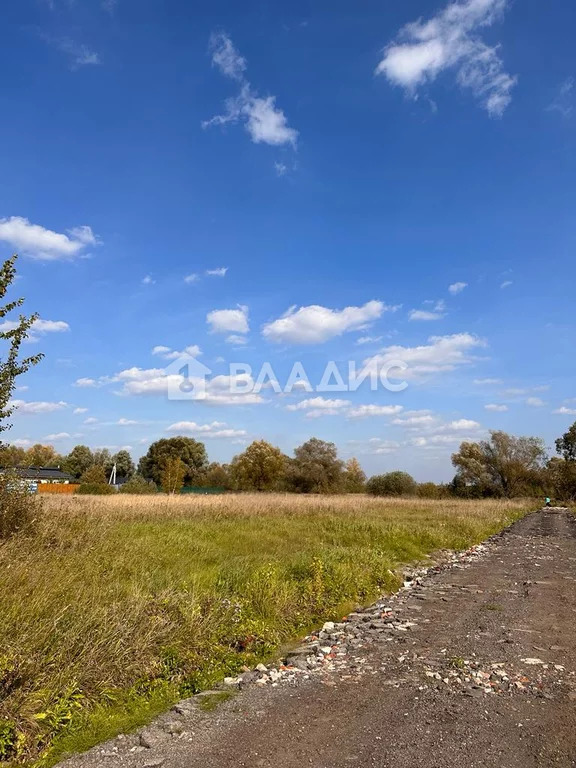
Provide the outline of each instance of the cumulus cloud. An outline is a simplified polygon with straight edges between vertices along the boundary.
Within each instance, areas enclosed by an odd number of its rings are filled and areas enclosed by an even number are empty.
[[[192,273],[187,275],[184,277],[184,282],[188,284],[194,284],[198,282],[199,282],[200,278],[198,274],[196,273]]]
[[[101,385],[100,384],[99,381],[95,379],[87,377],[81,377],[74,382],[74,386],[80,388],[95,388]]]
[[[506,412],[509,410],[507,405],[503,404],[491,403],[484,406],[485,410],[492,412]]]
[[[503,282],[500,285],[500,289],[505,289],[513,285],[513,282],[508,280]]]
[[[227,267],[221,267],[217,268],[206,270],[205,274],[208,276],[225,277],[229,268]]]
[[[448,290],[451,295],[456,295],[462,292],[469,285],[465,282],[457,282],[450,285]]]
[[[70,327],[68,323],[60,321],[45,320],[38,318],[31,326],[28,332],[27,339],[28,342],[34,342],[38,341],[39,337],[48,333],[57,333],[69,331]],[[19,324],[17,322],[7,320],[0,323],[0,332],[4,333],[13,330],[17,328]]]
[[[265,325],[262,330],[262,334],[267,340],[278,343],[301,344],[316,344],[321,343],[350,331],[362,330],[368,327],[386,311],[395,311],[397,307],[388,306],[380,301],[370,301],[360,307],[349,306],[341,310],[336,310],[317,305],[313,305],[299,308],[291,307],[285,315]]]
[[[401,377],[407,379],[416,379],[425,377],[435,374],[450,372],[474,362],[475,358],[472,354],[474,350],[485,346],[485,342],[476,336],[468,333],[460,333],[446,336],[433,336],[429,338],[427,344],[414,347],[407,347],[399,345],[389,346],[376,355],[364,361],[364,370],[371,371],[389,370],[399,363],[406,365],[406,370],[402,370]]]
[[[306,418],[317,418],[322,416],[337,415],[351,406],[350,401],[342,399],[332,399],[319,396],[318,397],[308,398],[298,403],[286,406],[286,410],[291,411],[306,411]]]
[[[553,411],[554,414],[565,415],[569,415],[571,416],[576,415],[576,410],[575,408],[571,408],[564,406],[561,407]]]
[[[76,415],[84,414],[84,413],[88,412],[88,408],[82,407],[77,407],[73,410],[73,414]]]
[[[78,227],[68,230],[68,234],[59,233],[30,222],[27,218],[18,216],[0,219],[0,241],[7,243],[17,251],[30,258],[47,261],[70,260],[87,255],[86,249],[91,246],[96,246],[102,244],[89,226]]]
[[[50,442],[58,441],[72,438],[72,435],[66,432],[61,432],[59,433],[55,433],[47,435],[43,439]]]
[[[67,403],[63,401],[56,402],[42,401],[33,401],[13,400],[9,402],[9,407],[17,410],[19,414],[27,414],[32,415],[50,413],[64,409],[68,407]]]
[[[201,349],[198,345],[191,345],[186,347],[181,351],[174,350],[169,347],[161,345],[157,345],[152,350],[152,355],[159,356],[166,360],[175,360],[184,357],[192,357],[196,358],[202,354]]]
[[[384,405],[366,404],[364,405],[357,406],[348,411],[348,417],[354,419],[364,418],[370,416],[386,416],[395,415],[403,411],[403,407],[399,405]]]
[[[533,407],[543,407],[546,403],[541,398],[535,397],[530,397],[526,399],[526,405]]]
[[[245,77],[246,61],[239,53],[228,35],[221,33],[212,36],[210,43],[212,62],[224,75],[238,82],[240,87],[239,93],[226,101],[224,114],[218,115],[203,123],[204,128],[214,125],[242,122],[254,143],[264,143],[274,146],[290,145],[296,147],[298,132],[289,126],[284,112],[276,106],[276,96],[260,97]]]
[[[170,425],[167,429],[168,432],[179,433],[183,433],[199,435],[206,439],[212,438],[215,439],[222,439],[241,438],[246,436],[247,432],[244,430],[228,428],[227,423],[215,421],[207,424],[200,424],[190,421],[181,421]]]
[[[208,378],[191,376],[187,379],[179,373],[168,373],[163,369],[158,368],[148,369],[134,367],[120,372],[107,380],[116,383],[120,383],[122,387],[118,394],[133,396],[161,396],[166,397],[169,391],[177,391],[184,385],[203,385],[196,395],[192,394],[187,399],[207,405],[244,405],[259,404],[265,402],[261,395],[253,392],[255,381],[249,374],[221,375]]]
[[[385,76],[391,84],[403,87],[409,95],[415,97],[420,87],[432,82],[443,72],[453,69],[459,86],[468,88],[492,117],[500,117],[511,101],[511,93],[517,79],[506,72],[499,54],[499,46],[489,47],[479,36],[480,32],[500,19],[508,4],[508,0],[462,0],[449,3],[445,8],[428,20],[420,19],[403,27],[396,39],[385,48],[383,57],[376,69],[376,74]]]
[[[240,306],[236,309],[214,310],[207,314],[206,319],[212,333],[233,333],[242,334],[249,332],[248,310],[248,306]]]

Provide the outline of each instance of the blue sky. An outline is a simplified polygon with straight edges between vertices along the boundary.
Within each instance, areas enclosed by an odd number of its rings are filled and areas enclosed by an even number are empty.
[[[77,443],[130,449],[137,458],[153,439],[181,432],[205,440],[212,460],[228,460],[253,438],[268,438],[288,452],[312,435],[336,442],[344,459],[356,454],[369,474],[402,467],[421,480],[450,478],[450,456],[462,439],[479,439],[491,428],[541,436],[550,444],[576,417],[574,344],[576,64],[573,43],[576,7],[563,1],[464,0],[447,5],[428,0],[271,4],[168,0],[20,0],[5,4],[0,36],[3,118],[1,125],[0,257],[20,252],[18,291],[42,318],[27,349],[46,352],[46,359],[21,382],[11,441],[52,443],[64,453]],[[345,374],[350,360],[366,371],[395,359],[407,363],[404,391],[316,392],[325,364],[334,360]],[[303,364],[314,391],[229,393],[230,362],[250,364],[255,379],[262,364],[269,362],[282,385],[295,362]],[[167,395],[175,352],[187,350],[210,371],[205,399],[171,400]]]

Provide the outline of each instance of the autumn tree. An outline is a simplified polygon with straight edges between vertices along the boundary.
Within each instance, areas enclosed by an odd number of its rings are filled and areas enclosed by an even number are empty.
[[[99,464],[93,464],[84,471],[79,481],[84,485],[89,484],[103,485],[108,484],[108,480],[103,465]]]
[[[362,493],[365,491],[366,481],[366,476],[358,460],[353,457],[346,462],[343,475],[343,489],[348,493]]]
[[[0,444],[0,467],[5,467],[28,466],[27,461],[27,452],[22,447],[6,444]]]
[[[35,444],[26,451],[25,463],[29,466],[44,467],[60,467],[64,459],[57,452],[53,446],[49,445]]]
[[[546,456],[545,446],[541,439],[533,437],[516,437],[501,431],[491,431],[489,440],[477,442],[463,442],[458,452],[452,455],[452,462],[456,469],[460,484],[473,487],[483,495],[505,496],[509,498],[532,490],[540,480]]]
[[[294,458],[289,465],[289,483],[293,490],[306,493],[336,493],[342,489],[343,471],[343,462],[338,458],[336,445],[316,438],[312,438],[294,450]]]
[[[253,442],[243,453],[234,457],[230,469],[232,477],[239,489],[244,490],[268,491],[274,489],[284,474],[285,464],[285,457],[280,449],[263,440]]]
[[[4,321],[2,325],[4,330],[0,331],[0,339],[6,342],[6,354],[0,361],[0,433],[8,430],[11,425],[7,423],[14,410],[14,406],[11,401],[18,377],[25,373],[43,358],[43,354],[38,354],[20,359],[20,349],[34,323],[38,318],[37,313],[27,316],[20,314],[18,320],[10,320],[6,317],[12,312],[22,306],[24,302],[24,298],[19,298],[0,306],[0,319]],[[0,301],[4,298],[16,275],[15,264],[18,256],[14,255],[3,263],[0,269]]]
[[[161,471],[161,486],[165,493],[172,495],[178,492],[182,489],[184,483],[184,479],[188,472],[188,468],[180,458],[176,457],[172,457],[168,456],[164,461]]]
[[[204,444],[192,438],[180,436],[161,439],[151,444],[146,455],[140,459],[138,472],[147,479],[151,479],[158,484],[162,484],[162,476],[166,459],[180,459],[184,465],[185,469],[184,482],[188,484],[194,484],[200,477],[207,465],[207,452]]]

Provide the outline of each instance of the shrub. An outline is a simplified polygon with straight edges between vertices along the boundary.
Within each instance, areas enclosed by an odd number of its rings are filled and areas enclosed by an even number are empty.
[[[148,481],[143,477],[139,475],[136,475],[120,487],[120,493],[127,494],[137,494],[141,495],[148,494],[154,494],[158,493],[158,489],[154,482]]]
[[[104,483],[83,483],[78,488],[76,492],[77,494],[90,495],[109,495],[114,494],[117,492],[114,487]]]
[[[20,531],[31,530],[41,510],[41,503],[29,489],[26,483],[13,473],[5,472],[0,475],[0,541],[9,538]]]
[[[395,471],[382,475],[373,476],[367,483],[366,489],[369,494],[377,496],[392,496],[411,495],[416,492],[417,485],[412,476],[407,473],[399,471]]]

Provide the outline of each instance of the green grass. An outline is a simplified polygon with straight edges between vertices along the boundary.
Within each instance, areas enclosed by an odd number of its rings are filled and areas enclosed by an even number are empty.
[[[0,547],[0,756],[15,762],[38,761],[47,766],[67,752],[78,751],[142,724],[174,702],[275,654],[278,648],[324,620],[338,617],[353,604],[370,602],[377,594],[394,590],[400,582],[395,571],[400,564],[421,560],[434,549],[467,547],[509,524],[529,508],[523,502],[389,500],[364,497],[304,497],[277,495],[213,497],[78,497],[49,499],[35,537],[16,537]]]

